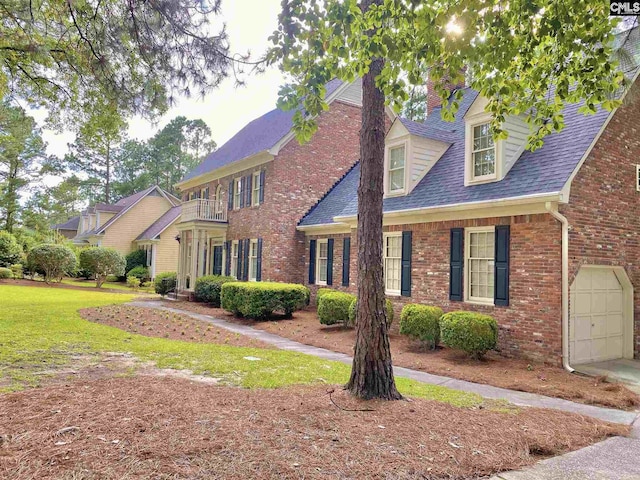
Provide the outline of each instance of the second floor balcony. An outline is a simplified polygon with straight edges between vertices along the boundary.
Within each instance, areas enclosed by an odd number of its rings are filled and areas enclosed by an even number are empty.
[[[182,204],[181,222],[194,221],[227,222],[227,211],[225,202],[221,200],[195,199]]]

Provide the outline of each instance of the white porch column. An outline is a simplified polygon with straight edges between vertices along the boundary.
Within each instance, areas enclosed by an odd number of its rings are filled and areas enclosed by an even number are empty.
[[[194,290],[195,283],[197,276],[198,247],[198,239],[199,231],[194,228],[192,231],[191,257],[190,278],[191,276],[190,285],[190,290]]]

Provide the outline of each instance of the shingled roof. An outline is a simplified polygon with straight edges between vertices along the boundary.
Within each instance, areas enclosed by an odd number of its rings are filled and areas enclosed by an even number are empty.
[[[179,217],[181,213],[181,206],[176,206],[170,209],[136,238],[136,241],[153,240],[155,239]]]
[[[231,163],[272,148],[293,129],[293,116],[297,110],[287,111],[275,109],[250,122],[228,141],[217,150],[208,155],[201,163],[184,177],[182,181],[191,179]],[[344,82],[336,79],[326,83],[326,96],[332,95]]]
[[[79,225],[80,217],[81,216],[77,216],[70,219],[66,222],[54,225],[51,228],[54,230],[77,230]]]
[[[566,105],[564,112],[565,127],[562,131],[545,137],[544,146],[533,152],[525,151],[519,158],[503,180],[491,183],[464,186],[465,145],[465,128],[464,115],[478,96],[478,92],[470,88],[464,88],[460,108],[454,122],[446,122],[441,118],[440,109],[435,109],[422,124],[401,118],[402,124],[413,134],[450,143],[450,147],[408,195],[384,199],[383,208],[385,213],[411,209],[416,209],[509,199],[518,197],[558,193],[564,186],[607,120],[609,113],[601,108],[595,115],[586,116],[577,112],[581,104]],[[356,168],[329,192],[300,222],[300,226],[321,225],[335,223],[334,217],[351,217],[357,214],[357,188],[359,180],[359,168]],[[629,54],[625,61],[621,61],[621,68],[628,78],[635,78],[640,62],[640,36],[636,28],[624,45]]]

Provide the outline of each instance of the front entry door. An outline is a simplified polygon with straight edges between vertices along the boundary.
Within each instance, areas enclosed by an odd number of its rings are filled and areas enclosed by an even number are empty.
[[[214,246],[213,251],[213,275],[222,275],[222,246]]]

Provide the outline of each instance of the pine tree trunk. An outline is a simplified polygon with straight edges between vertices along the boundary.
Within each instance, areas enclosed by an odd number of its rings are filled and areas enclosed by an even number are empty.
[[[360,135],[360,150],[361,172],[358,193],[358,288],[356,344],[350,380],[346,387],[354,396],[366,399],[375,398],[393,400],[402,398],[395,385],[389,342],[386,315],[382,258],[382,237],[384,161],[385,115],[384,96],[375,84],[375,79],[381,72],[383,65],[383,59],[375,59],[363,79],[363,96],[362,123]],[[366,11],[371,4],[380,4],[382,0],[363,0],[361,8]]]
[[[107,144],[106,155],[106,178],[105,199],[105,203],[109,205],[110,199],[110,179],[111,175],[110,154],[110,146],[111,145]]]

